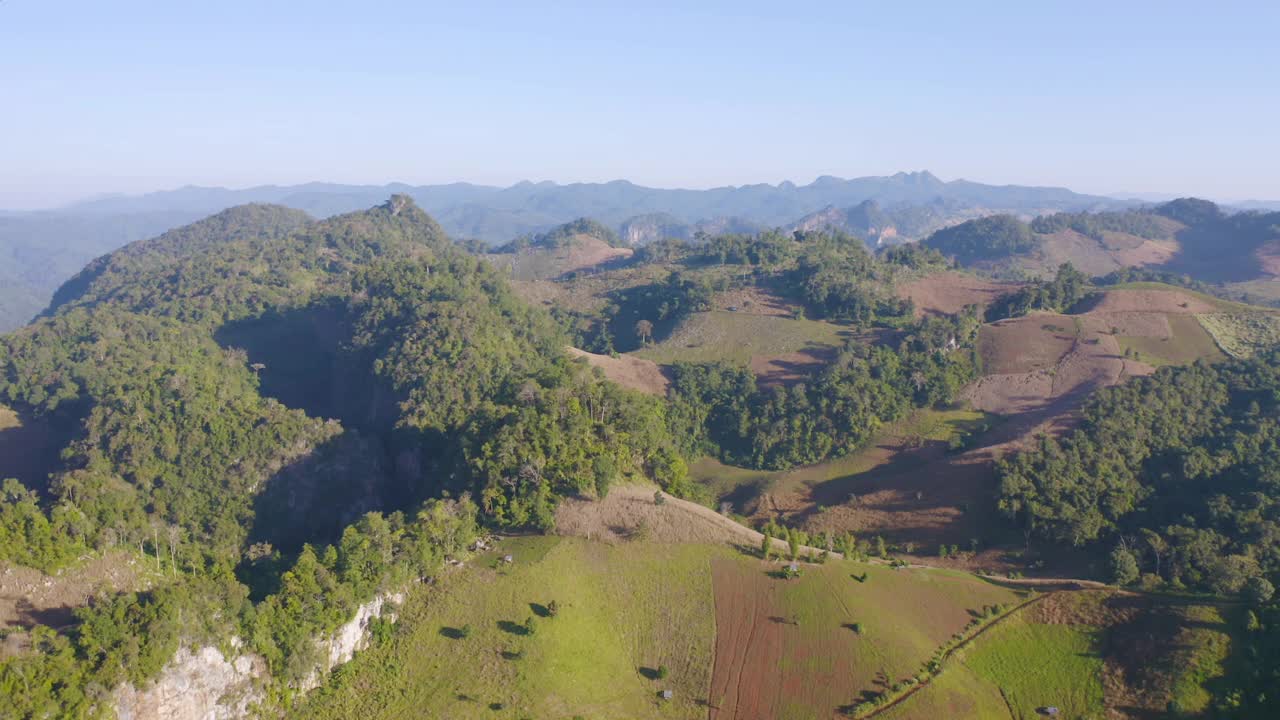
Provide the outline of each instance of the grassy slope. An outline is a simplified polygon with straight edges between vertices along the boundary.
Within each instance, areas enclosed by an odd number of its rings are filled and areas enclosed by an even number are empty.
[[[1028,622],[1023,617],[1014,617],[995,628],[964,656],[963,662],[977,677],[998,687],[1017,719],[1035,719],[1037,707],[1058,706],[1065,718],[1102,717],[1103,697],[1101,678],[1103,662],[1098,650],[1099,631],[1085,626],[1047,625]]]
[[[680,361],[702,362],[723,360],[746,365],[754,355],[772,356],[809,350],[832,350],[840,347],[850,331],[843,326],[823,321],[715,310],[691,314],[663,341],[635,353],[641,357],[665,364]]]
[[[540,717],[643,718],[697,717],[706,713],[693,699],[704,696],[708,685],[715,623],[706,546],[628,545],[613,547],[573,540],[530,538],[505,541],[504,550],[517,558],[513,566],[493,569],[482,560],[442,581],[439,589],[414,591],[403,610],[401,625],[392,642],[367,651],[341,673],[342,680],[294,715],[301,718],[399,718],[403,717],[498,718]],[[553,599],[561,606],[557,618],[535,618],[536,634],[526,637],[514,629],[535,614],[529,603],[546,604]],[[647,680],[639,668],[669,667],[667,681]],[[677,696],[670,704],[657,703],[656,694],[661,688],[672,688]],[[473,629],[466,639],[447,636],[466,624]],[[523,652],[523,658],[509,660],[503,653]]]
[[[1140,360],[1152,365],[1186,365],[1203,358],[1212,361],[1222,360],[1224,356],[1217,344],[1195,315],[1166,314],[1173,335],[1169,338],[1117,336],[1117,340],[1123,350],[1132,350],[1138,353]]]
[[[716,628],[711,562],[725,563],[745,580],[742,588],[776,597],[780,613],[797,620],[782,657],[761,659],[798,681],[831,672],[836,663],[855,672],[832,677],[837,686],[814,695],[802,693],[786,717],[827,717],[832,706],[808,707],[804,700],[851,700],[861,689],[873,689],[873,675],[883,669],[896,677],[913,673],[938,644],[968,621],[968,610],[1013,599],[1013,593],[964,574],[947,571],[895,571],[885,567],[839,562],[807,568],[801,580],[785,581],[766,577],[774,567],[721,546],[636,543],[608,546],[575,539],[525,538],[505,540],[502,552],[512,552],[516,563],[506,567],[487,557],[409,594],[393,639],[361,654],[292,715],[298,718],[482,717],[487,718],[702,718],[708,710],[701,704],[710,686]],[[561,607],[556,618],[535,617],[536,634],[526,637],[516,628],[536,613],[530,603],[545,604],[554,598]],[[664,665],[671,671],[666,680],[652,680],[642,671]],[[655,696],[664,687],[676,692],[673,702],[659,702]],[[861,637],[841,626],[852,620],[864,624]],[[849,576],[855,570],[869,574],[868,582],[858,583]],[[838,644],[836,655],[812,651]],[[459,639],[456,631],[469,624],[469,636]],[[502,655],[522,651],[519,660]]]

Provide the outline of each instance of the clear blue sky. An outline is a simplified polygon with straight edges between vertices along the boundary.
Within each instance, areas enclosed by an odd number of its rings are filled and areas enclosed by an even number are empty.
[[[1185,193],[1219,198],[1280,197],[1280,2],[825,2],[435,2],[0,0],[0,207],[38,206],[99,192],[139,192],[191,183],[236,186],[310,181],[435,183],[458,180],[502,184],[519,180],[596,181],[624,178],[648,185],[697,187],[929,169],[945,179],[1064,185],[1083,191]]]

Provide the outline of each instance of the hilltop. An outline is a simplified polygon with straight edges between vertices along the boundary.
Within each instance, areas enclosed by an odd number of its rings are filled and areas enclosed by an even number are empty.
[[[1066,262],[1089,274],[1099,276],[1138,267],[1211,284],[1224,284],[1227,289],[1241,295],[1248,292],[1262,298],[1276,296],[1265,284],[1280,276],[1280,229],[1280,214],[1251,211],[1229,213],[1207,200],[1181,199],[1158,205],[1128,210],[1097,213],[1060,213],[1038,217],[1028,223],[1008,215],[977,219],[935,232],[923,242],[969,267],[1006,276],[1047,276]]]

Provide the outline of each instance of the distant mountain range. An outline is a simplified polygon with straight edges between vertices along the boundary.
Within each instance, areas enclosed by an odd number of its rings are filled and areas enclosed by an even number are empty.
[[[1028,215],[1057,210],[1093,210],[1122,207],[1126,201],[1076,193],[1063,188],[989,185],[962,180],[945,182],[927,171],[848,179],[824,176],[803,187],[789,182],[725,187],[700,190],[647,188],[624,180],[602,183],[523,182],[504,188],[463,183],[419,186],[400,184],[369,186],[316,183],[293,186],[266,186],[237,190],[221,188],[189,187],[137,196],[100,198],[66,207],[63,213],[126,214],[174,211],[210,214],[232,206],[253,202],[281,204],[321,218],[376,205],[391,194],[406,194],[435,216],[450,235],[498,244],[522,234],[541,232],[579,217],[590,217],[616,229],[646,216],[662,215],[660,224],[678,233],[683,226],[714,225],[769,227],[785,225],[827,207],[853,207],[871,199],[885,209],[932,204],[955,208],[982,208]]]
[[[32,212],[0,212],[0,332],[21,326],[47,304],[55,288],[95,257],[136,240],[149,238],[231,207],[252,203],[273,203],[301,210],[318,219],[382,204],[391,194],[405,194],[434,216],[452,237],[499,245],[520,236],[535,235],[578,218],[589,217],[618,232],[625,245],[641,245],[663,237],[691,238],[698,233],[746,233],[769,227],[833,227],[846,230],[875,243],[920,238],[940,227],[989,214],[1008,213],[1028,217],[1048,212],[1114,209],[1134,204],[1129,201],[1076,193],[1063,188],[989,185],[962,180],[944,182],[927,171],[848,179],[824,176],[805,186],[788,182],[724,187],[701,190],[648,188],[623,180],[605,183],[522,182],[506,188],[462,183],[416,186],[397,183],[376,186],[321,183],[239,189],[193,186],[136,196],[103,196],[55,210]]]

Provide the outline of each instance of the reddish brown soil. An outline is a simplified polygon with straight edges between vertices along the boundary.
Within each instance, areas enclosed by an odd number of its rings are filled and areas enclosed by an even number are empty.
[[[662,367],[651,361],[628,355],[615,357],[591,353],[572,347],[567,349],[574,358],[585,358],[590,365],[600,368],[608,379],[622,386],[659,396],[665,395],[670,381]]]
[[[779,717],[779,702],[785,685],[778,664],[783,655],[785,624],[770,620],[783,614],[776,598],[780,586],[762,571],[752,574],[743,573],[738,562],[717,559],[711,562],[716,611],[716,635],[715,660],[709,697],[709,720],[728,720]]]
[[[1003,295],[1016,291],[1022,285],[1014,283],[996,283],[959,272],[945,271],[899,285],[895,290],[897,297],[913,300],[916,316],[951,314],[958,314],[968,305],[986,306]]]

